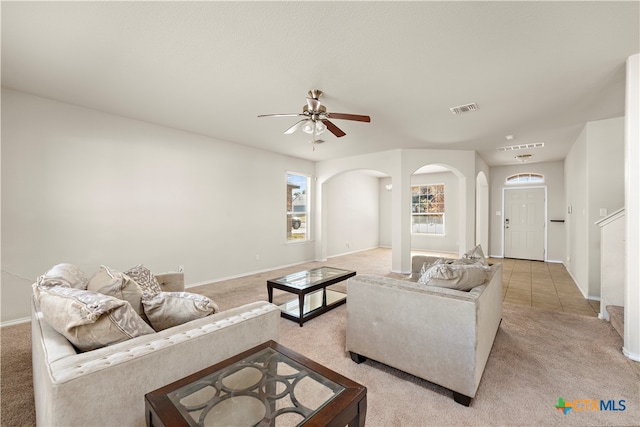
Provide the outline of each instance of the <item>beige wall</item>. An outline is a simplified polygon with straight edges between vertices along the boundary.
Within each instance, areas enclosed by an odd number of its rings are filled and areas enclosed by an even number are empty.
[[[155,272],[175,270],[183,264],[187,284],[208,282],[314,259],[314,242],[286,245],[286,170],[314,175],[314,163],[128,119],[2,89],[2,303],[2,322],[28,317],[31,284],[52,265],[62,262],[74,263],[91,275],[102,263],[120,270],[142,263]]]

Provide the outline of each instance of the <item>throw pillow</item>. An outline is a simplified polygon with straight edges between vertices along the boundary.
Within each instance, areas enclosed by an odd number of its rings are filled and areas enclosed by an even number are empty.
[[[143,265],[139,264],[123,273],[132,278],[139,286],[143,293],[149,293],[154,295],[162,291],[162,290],[154,274],[147,268]]]
[[[479,243],[476,247],[468,251],[463,255],[463,259],[471,260],[473,261],[482,263],[484,265],[488,265],[488,263],[486,259],[480,244]]]
[[[132,279],[127,275],[103,265],[99,269],[89,280],[87,290],[111,296],[123,300],[128,301],[139,316],[146,320],[146,318],[141,301],[143,292],[140,286]]]
[[[209,298],[205,296],[186,292],[166,292],[164,291],[154,295],[145,293],[142,300],[145,313],[152,327],[157,331],[159,331],[197,319],[210,315],[219,311],[218,306]]]
[[[87,289],[88,280],[83,271],[76,266],[68,263],[61,263],[54,266],[43,275],[38,278],[37,285],[40,287],[65,286],[80,289]]]
[[[431,262],[427,262],[423,263],[423,265],[421,269],[421,276],[430,268],[435,265],[439,265],[444,264],[448,261],[443,258],[437,258],[435,261]]]
[[[439,264],[431,267],[424,273],[418,281],[418,283],[426,285],[455,289],[463,291],[469,291],[474,287],[480,285],[485,282],[489,268],[481,265],[465,265]]]
[[[139,317],[128,302],[103,294],[67,287],[60,286],[37,289],[40,307],[44,320],[67,339],[81,351],[88,351],[127,340],[142,335],[154,333],[153,329]]]

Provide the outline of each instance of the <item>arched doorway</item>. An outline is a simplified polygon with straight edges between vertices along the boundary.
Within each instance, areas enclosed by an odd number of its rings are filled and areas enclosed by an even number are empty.
[[[460,253],[461,249],[460,245],[465,212],[464,212],[462,200],[465,191],[464,178],[456,169],[447,164],[425,164],[412,173],[410,181],[411,189],[411,250],[415,252],[425,252],[456,255]]]

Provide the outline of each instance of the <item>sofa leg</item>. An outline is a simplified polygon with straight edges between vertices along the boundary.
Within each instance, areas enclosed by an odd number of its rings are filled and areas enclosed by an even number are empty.
[[[364,362],[368,359],[367,358],[359,354],[349,351],[352,361],[359,364]]]
[[[469,407],[472,398],[470,397],[454,391],[453,393],[454,401],[458,403],[467,407]]]

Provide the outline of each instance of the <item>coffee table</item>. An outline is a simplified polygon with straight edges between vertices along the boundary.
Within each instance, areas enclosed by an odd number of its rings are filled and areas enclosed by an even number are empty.
[[[150,427],[167,426],[198,426],[221,425],[248,426],[303,426],[364,427],[367,407],[366,388],[359,384],[273,341],[269,341],[242,353],[145,395],[146,424]]]
[[[296,294],[297,298],[280,305],[282,317],[295,321],[302,327],[304,322],[320,315],[346,302],[346,293],[325,289],[329,286],[354,276],[357,272],[330,267],[322,267],[291,274],[267,281],[268,298],[269,302],[273,302],[273,288]]]

